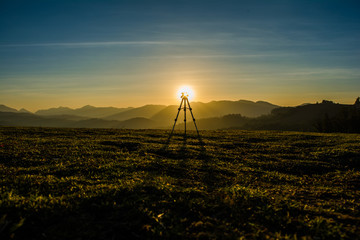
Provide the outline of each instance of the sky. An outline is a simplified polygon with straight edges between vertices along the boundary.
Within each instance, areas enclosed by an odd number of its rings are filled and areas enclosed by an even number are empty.
[[[265,101],[284,106],[293,106],[305,103],[312,103],[326,99],[341,103],[353,103],[360,94],[360,1],[337,1],[295,0],[291,1],[267,0],[152,0],[83,1],[79,0],[0,0],[0,103],[15,108],[25,108],[32,111],[53,107],[65,106],[76,108],[86,105],[124,107],[135,107],[147,104],[177,104],[181,102],[176,95],[180,86],[185,85],[191,86],[195,94],[193,101],[208,102],[214,100],[240,100]]]

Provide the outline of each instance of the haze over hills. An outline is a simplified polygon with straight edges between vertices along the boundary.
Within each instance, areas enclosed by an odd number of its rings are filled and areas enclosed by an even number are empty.
[[[295,107],[280,107],[263,101],[255,102],[242,100],[238,101],[215,101],[207,103],[195,102],[191,104],[199,129],[205,130],[210,129],[229,129],[234,128],[238,129],[259,130],[278,130],[340,132],[355,132],[359,131],[360,113],[360,100],[358,98],[354,105],[336,104],[330,101],[325,100],[319,104],[305,104]],[[45,110],[41,110],[35,113],[21,112],[0,104],[0,126],[29,126],[52,127],[113,128],[145,129],[152,128],[171,128],[179,106],[172,105],[168,106],[160,105],[147,105],[137,108],[99,108],[88,106],[77,109],[64,108],[64,107]],[[177,129],[183,128],[183,111],[181,109],[178,120]],[[188,113],[188,129],[194,129],[190,113]],[[102,117],[86,117],[89,116],[102,116],[113,111],[117,113]],[[73,116],[67,113],[75,113]]]
[[[131,107],[126,108],[104,107],[94,107],[88,105],[80,108],[74,109],[66,107],[62,107],[39,110],[34,113],[34,114],[42,116],[75,116],[91,118],[103,118],[107,120],[116,120],[121,121],[137,117],[148,118],[157,121],[169,118],[173,119],[179,106],[177,105],[147,105],[135,108]],[[196,118],[218,117],[229,114],[241,114],[248,117],[255,117],[268,114],[270,113],[272,109],[279,107],[270,103],[261,101],[255,102],[244,100],[237,101],[214,101],[206,103],[198,102],[192,102],[190,107],[194,108],[194,113]],[[8,107],[4,105],[0,105],[0,112],[18,112],[16,109]],[[27,113],[31,112],[25,110]]]
[[[240,114],[247,117],[258,117],[258,116],[270,114],[271,111],[279,106],[274,105],[270,103],[261,101],[255,102],[244,100],[240,100],[238,101],[213,101],[208,103],[194,102],[190,103],[193,110],[194,116],[196,119],[216,117],[219,117],[230,114]],[[151,119],[164,125],[171,125],[173,122],[179,106],[174,105],[170,105],[165,108],[153,116]]]
[[[73,119],[65,118],[61,115],[57,116],[41,116],[33,114],[26,113],[4,112],[0,112],[0,126],[21,126],[44,127],[55,127],[78,128],[116,128],[137,129],[158,128],[157,124],[151,120],[144,118],[135,118],[123,121],[110,120],[106,120],[98,118],[93,118]]]
[[[129,109],[129,110],[118,113],[105,117],[105,119],[110,120],[116,120],[120,121],[127,120],[133,118],[151,118],[152,116],[160,111],[167,107],[164,105],[146,105],[141,107]]]
[[[39,110],[33,114],[27,111],[23,111],[29,115],[18,115],[2,114],[0,121],[0,125],[33,126],[48,126],[71,127],[98,127],[121,128],[166,128],[172,125],[179,106],[175,105],[166,106],[164,105],[145,105],[145,106],[134,108],[97,107],[89,106],[85,106],[81,108],[73,109],[66,107],[62,107]],[[195,102],[191,103],[196,119],[210,117],[218,117],[229,114],[241,114],[245,116],[252,117],[269,114],[271,110],[279,106],[264,102],[255,102],[243,100],[237,101],[214,101],[207,103]],[[0,112],[20,113],[15,109],[2,105]]]
[[[13,108],[9,107],[8,107],[4,105],[0,104],[0,112],[17,112],[19,111]]]
[[[232,114],[221,117],[199,119],[196,123],[204,129],[235,129],[258,130],[274,130],[326,132],[360,132],[360,100],[359,97],[353,105],[339,104],[324,100],[322,103],[312,104],[305,104],[295,107],[281,107],[273,109],[270,114],[254,118],[245,117],[239,114]],[[191,123],[187,125],[189,129],[194,129],[194,125]],[[181,122],[179,128],[183,127]]]
[[[36,114],[46,116],[67,115],[72,115],[85,117],[94,118],[102,118],[111,115],[123,112],[134,108],[130,107],[126,108],[104,107],[96,107],[88,105],[81,108],[73,109],[67,107],[49,108],[51,109],[39,110],[34,113]]]

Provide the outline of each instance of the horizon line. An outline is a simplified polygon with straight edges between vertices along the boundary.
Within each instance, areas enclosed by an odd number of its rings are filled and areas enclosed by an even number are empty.
[[[167,105],[163,104],[146,104],[134,107],[132,106],[123,107],[105,106],[95,106],[88,104],[81,107],[73,107],[64,106],[52,107],[34,110],[30,111],[24,107],[19,108],[19,109],[11,107],[7,105],[0,103],[0,106],[4,106],[6,107],[16,109],[14,110],[19,111],[23,109],[32,113],[34,113],[41,110],[47,110],[52,109],[65,108],[73,110],[76,110],[81,109],[85,107],[104,108],[117,108],[121,109],[132,108],[137,108],[147,106],[156,105],[160,105],[168,107],[169,106],[178,106],[175,104],[171,104]],[[235,100],[228,100],[222,99],[224,100],[213,100],[206,102],[196,101],[192,101],[192,103],[203,103],[205,104],[213,102],[229,101],[232,102],[243,101],[247,101],[255,103],[262,102],[268,103],[274,105],[278,107],[295,107],[304,105],[309,104],[317,104],[322,102],[323,101],[330,101],[334,103],[334,104],[338,104],[351,105],[351,103],[341,103],[335,102],[331,100],[324,99],[321,101],[317,101],[313,103],[309,103],[309,102],[291,106],[287,105],[280,105],[274,104],[268,101],[260,100],[255,101],[243,99]]]

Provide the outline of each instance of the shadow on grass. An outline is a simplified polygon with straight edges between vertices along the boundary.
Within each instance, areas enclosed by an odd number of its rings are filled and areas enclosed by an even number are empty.
[[[222,182],[221,177],[222,174],[227,174],[218,169],[216,162],[208,152],[205,144],[202,138],[200,137],[190,135],[188,136],[182,136],[177,134],[173,136],[176,137],[171,142],[171,137],[169,137],[157,154],[161,155],[163,157],[177,160],[178,162],[176,165],[183,171],[177,173],[182,175],[182,178],[190,178],[195,179],[203,185],[207,191],[213,191],[216,187],[217,184]],[[196,138],[197,142],[193,142]],[[172,145],[172,148],[169,146]]]

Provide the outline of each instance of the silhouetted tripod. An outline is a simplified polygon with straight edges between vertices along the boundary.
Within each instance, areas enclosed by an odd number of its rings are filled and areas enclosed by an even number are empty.
[[[184,127],[185,125],[184,132],[184,136],[186,139],[186,116],[187,104],[189,109],[195,126],[199,139],[201,139],[197,126],[195,120],[194,116],[192,112],[192,107],[191,109],[190,104],[188,98],[188,94],[183,92],[181,96],[182,99],[179,107],[178,110],[173,127],[169,137],[168,140],[172,137],[175,126],[181,109],[184,109]],[[182,104],[184,104],[184,107],[182,107]]]

